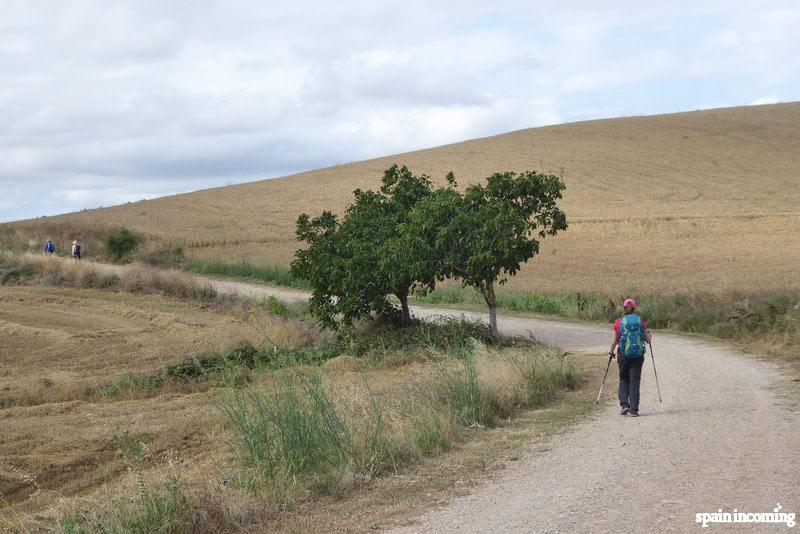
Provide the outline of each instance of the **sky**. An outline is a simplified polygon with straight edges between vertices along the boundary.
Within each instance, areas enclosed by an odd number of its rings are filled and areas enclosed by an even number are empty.
[[[789,1],[699,1],[648,2],[600,1],[381,1],[263,0],[114,2],[110,0],[0,0],[0,221],[36,217],[277,176],[532,127],[580,120],[800,100],[800,2]]]

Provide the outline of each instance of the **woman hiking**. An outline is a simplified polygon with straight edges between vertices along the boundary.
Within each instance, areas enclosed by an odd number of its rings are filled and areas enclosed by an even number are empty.
[[[617,353],[619,372],[619,389],[618,394],[620,405],[620,415],[629,415],[637,418],[639,414],[640,384],[642,368],[644,361],[645,343],[651,343],[651,335],[646,325],[636,312],[637,304],[633,298],[624,300],[623,307],[624,312],[622,317],[614,322],[614,338],[609,353],[609,360],[615,357],[615,348],[618,348]]]

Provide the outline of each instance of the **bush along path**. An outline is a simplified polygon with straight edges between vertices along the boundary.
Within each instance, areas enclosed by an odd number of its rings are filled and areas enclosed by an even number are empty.
[[[800,421],[796,380],[782,374],[777,365],[741,355],[727,345],[655,331],[653,343],[664,402],[659,403],[649,357],[642,374],[641,418],[633,419],[617,415],[614,383],[607,384],[606,407],[591,419],[576,425],[545,453],[531,453],[487,485],[436,510],[404,528],[410,532],[561,531],[611,531],[623,528],[630,531],[683,531],[696,527],[696,513],[739,510],[749,513],[768,513],[780,504],[782,512],[800,512]],[[533,336],[539,341],[568,351],[598,353],[598,386],[606,363],[605,355],[611,338],[610,327],[537,318],[500,316],[497,325],[502,336]],[[279,298],[290,303],[310,298],[307,292],[232,281],[207,279],[216,292]],[[444,309],[411,307],[412,313],[419,318],[458,317],[488,321],[487,314]]]

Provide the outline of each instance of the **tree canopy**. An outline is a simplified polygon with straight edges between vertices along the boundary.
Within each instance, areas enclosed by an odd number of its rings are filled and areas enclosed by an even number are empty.
[[[297,219],[297,238],[309,245],[306,249],[297,251],[292,266],[292,274],[309,280],[312,287],[311,312],[327,327],[336,328],[339,321],[349,325],[355,320],[377,315],[403,323],[411,322],[408,299],[413,287],[420,285],[434,286],[435,276],[420,276],[411,270],[416,262],[410,252],[400,250],[397,245],[400,227],[407,221],[417,202],[431,194],[431,182],[427,176],[416,176],[404,166],[393,165],[384,174],[379,192],[355,190],[353,203],[347,208],[341,221],[329,211],[313,219],[304,213]],[[394,295],[400,303],[399,309],[388,300],[388,295]]]
[[[462,195],[451,181],[450,187],[439,189],[416,206],[408,222],[402,229],[408,247],[417,250],[415,256],[427,263],[420,266],[419,271],[430,269],[436,272],[439,281],[448,278],[460,280],[464,286],[472,286],[481,293],[490,309],[490,329],[493,336],[497,337],[496,306],[496,285],[502,285],[539,251],[540,239],[567,228],[566,217],[557,205],[565,186],[560,177],[532,172],[517,173],[508,172],[494,174],[486,179],[486,185],[476,184],[468,186]]]
[[[433,290],[438,281],[457,279],[465,286],[475,287],[483,296],[489,308],[491,334],[497,337],[496,286],[501,285],[539,251],[540,240],[567,228],[566,217],[557,205],[565,186],[560,177],[533,172],[493,174],[482,184],[470,185],[460,192],[451,172],[446,178],[447,185],[433,189],[429,177],[413,175],[406,167],[394,165],[385,172],[379,192],[357,190],[341,221],[327,210],[314,219],[303,213],[297,221],[297,237],[309,246],[297,252],[292,267],[293,274],[308,279],[312,287],[311,311],[325,326],[336,328],[339,323],[351,324],[354,320],[376,315],[406,323],[411,320],[407,299],[414,289]],[[389,301],[388,295],[394,295],[400,303],[399,309]]]

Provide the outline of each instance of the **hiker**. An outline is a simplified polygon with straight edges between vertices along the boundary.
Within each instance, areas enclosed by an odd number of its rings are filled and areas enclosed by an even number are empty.
[[[48,239],[44,247],[44,253],[50,255],[54,254],[55,252],[55,247],[51,240]]]
[[[613,359],[615,355],[614,349],[618,347],[617,354],[619,373],[619,389],[618,394],[620,405],[620,415],[629,415],[635,417],[639,416],[640,383],[645,351],[645,342],[651,343],[651,335],[646,325],[636,312],[637,304],[633,298],[624,300],[623,307],[624,312],[621,318],[616,320],[613,325],[614,337],[609,353],[609,359]]]
[[[73,241],[71,253],[72,257],[76,259],[76,260],[80,260],[81,258],[81,247],[78,243],[77,240]]]

